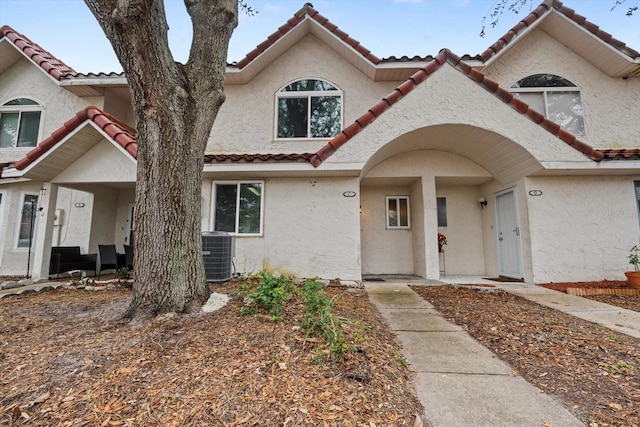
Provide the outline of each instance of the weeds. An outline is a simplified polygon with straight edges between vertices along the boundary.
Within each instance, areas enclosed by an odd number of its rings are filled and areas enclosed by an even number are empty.
[[[307,280],[302,283],[303,290],[302,294],[305,305],[306,305],[305,314],[300,323],[300,325],[307,335],[326,339],[329,345],[331,353],[338,358],[342,358],[346,352],[355,350],[354,346],[347,343],[344,334],[344,327],[347,325],[357,325],[354,321],[345,317],[336,315],[332,311],[341,298],[342,294],[329,298],[322,288],[322,284],[314,280]]]
[[[290,299],[296,291],[295,285],[292,279],[283,275],[275,276],[268,272],[264,272],[258,276],[259,284],[255,289],[252,288],[250,280],[243,282],[244,284],[240,286],[240,291],[251,291],[244,297],[247,304],[241,310],[241,314],[255,314],[259,308],[270,312],[272,320],[277,320],[281,319],[281,315],[284,308],[284,303]]]
[[[265,310],[269,312],[272,320],[281,320],[285,303],[295,296],[301,294],[305,307],[305,313],[300,322],[300,327],[307,337],[322,338],[326,340],[332,355],[338,358],[344,358],[345,354],[356,350],[355,344],[348,343],[345,337],[345,326],[356,326],[361,329],[356,335],[355,340],[364,339],[363,327],[355,321],[343,316],[336,315],[333,310],[341,298],[342,294],[330,298],[323,289],[323,284],[315,280],[305,280],[299,289],[291,278],[284,276],[275,276],[267,272],[262,272],[257,275],[242,280],[239,286],[239,292],[246,293],[244,299],[246,304],[241,309],[241,314],[255,314],[260,310]],[[321,351],[317,351],[314,356],[314,363],[319,364],[324,361],[324,355]]]

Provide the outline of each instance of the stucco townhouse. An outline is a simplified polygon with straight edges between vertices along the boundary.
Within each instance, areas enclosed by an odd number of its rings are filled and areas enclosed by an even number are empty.
[[[226,100],[212,129],[205,159],[202,187],[202,231],[225,231],[235,236],[234,269],[238,272],[254,272],[264,269],[306,277],[355,280],[374,274],[408,274],[433,279],[446,275],[503,276],[537,283],[625,278],[628,250],[639,241],[640,183],[640,54],[561,2],[546,0],[484,51],[472,57],[445,50],[423,57],[379,58],[308,4],[241,60],[226,67]],[[13,27],[3,26],[0,32],[0,275],[25,275],[28,263],[33,277],[47,277],[52,246],[79,246],[83,253],[97,252],[98,244],[130,245],[136,237],[133,216],[137,146],[127,79],[123,74],[80,74]],[[446,235],[447,245],[439,251],[438,234]]]

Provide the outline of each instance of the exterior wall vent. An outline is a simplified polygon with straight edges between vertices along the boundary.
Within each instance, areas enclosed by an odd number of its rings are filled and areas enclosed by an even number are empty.
[[[224,282],[232,279],[232,264],[235,253],[235,245],[234,236],[224,232],[202,232],[202,250],[205,272],[207,282]]]

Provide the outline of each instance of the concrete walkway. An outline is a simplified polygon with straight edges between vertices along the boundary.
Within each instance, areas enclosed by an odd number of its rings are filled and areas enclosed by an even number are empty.
[[[509,365],[499,359],[489,350],[480,344],[459,327],[447,321],[427,302],[410,289],[405,282],[365,282],[365,287],[370,299],[379,310],[402,343],[404,354],[416,374],[415,384],[418,396],[425,408],[425,419],[431,422],[434,427],[501,426],[506,427],[542,426],[546,425],[568,427],[584,425],[559,403],[514,373]]]

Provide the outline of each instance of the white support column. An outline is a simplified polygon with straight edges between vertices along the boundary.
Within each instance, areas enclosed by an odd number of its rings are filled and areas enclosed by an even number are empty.
[[[440,279],[439,253],[437,243],[437,232],[438,234],[437,217],[436,194],[435,177],[428,175],[423,175],[422,180],[422,191],[424,207],[424,233],[426,273],[426,279]]]
[[[54,223],[58,189],[58,185],[44,182],[38,200],[38,211],[36,212],[37,230],[33,246],[33,257],[32,278],[35,280],[48,278]]]

